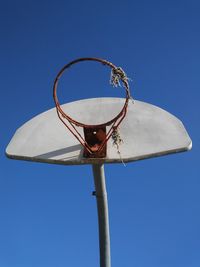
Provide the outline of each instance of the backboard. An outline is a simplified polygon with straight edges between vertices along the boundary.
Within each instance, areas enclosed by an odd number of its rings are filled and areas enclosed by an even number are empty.
[[[40,114],[27,122],[16,131],[6,150],[6,154],[9,158],[23,160],[67,165],[80,164],[113,163],[120,163],[121,159],[117,150],[110,138],[107,144],[107,156],[104,158],[85,158],[83,155],[83,147],[77,140],[64,126],[57,117],[56,109],[54,108]],[[192,148],[192,143],[181,121],[171,114],[156,106],[143,102],[135,100],[134,104],[129,100],[127,115],[120,125],[120,134],[123,142],[120,146],[120,153],[124,162],[129,162],[147,158],[155,157],[172,153],[186,151]],[[120,110],[124,103],[124,98],[93,98],[89,99],[81,100],[62,105],[63,110],[74,118],[87,124],[99,124],[104,122],[115,116]]]

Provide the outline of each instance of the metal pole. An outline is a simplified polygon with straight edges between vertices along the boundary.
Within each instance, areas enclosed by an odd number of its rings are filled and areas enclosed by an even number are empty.
[[[95,164],[91,166],[93,166],[93,170],[95,189],[94,195],[96,196],[97,205],[98,213],[99,235],[100,258],[100,267],[109,267],[111,266],[110,253],[110,239],[109,228],[108,207],[107,196],[105,180],[104,165],[102,164]]]

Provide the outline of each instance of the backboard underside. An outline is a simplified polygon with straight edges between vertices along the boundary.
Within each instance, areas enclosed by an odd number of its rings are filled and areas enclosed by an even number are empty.
[[[23,160],[67,165],[80,164],[111,163],[121,163],[122,161],[116,148],[110,138],[107,144],[107,156],[101,159],[85,158],[83,155],[83,147],[78,141],[60,121],[57,116],[56,109],[53,108],[35,117],[20,127],[16,132],[10,142],[6,150],[6,154],[9,158]],[[180,120],[162,109],[147,103],[136,100],[134,104],[130,101],[128,107],[127,115],[120,125],[119,131],[123,142],[120,146],[120,153],[124,162],[128,162],[148,158],[189,150],[192,146],[192,142]],[[119,112],[124,103],[124,98],[95,98],[71,102],[62,106],[66,113],[78,120],[85,123],[92,124],[98,124],[107,121]],[[82,131],[81,127],[79,130]]]

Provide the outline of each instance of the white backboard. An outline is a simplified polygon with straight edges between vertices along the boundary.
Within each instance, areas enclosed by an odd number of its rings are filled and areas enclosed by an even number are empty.
[[[15,159],[68,165],[77,164],[113,163],[122,162],[116,148],[112,143],[112,139],[109,140],[107,146],[107,157],[102,159],[83,158],[83,147],[77,140],[61,122],[57,116],[56,109],[54,108],[40,114],[24,124],[15,133],[6,150],[6,155],[10,158]],[[124,162],[136,161],[141,159],[154,157],[172,153],[180,152],[189,150],[192,146],[192,142],[185,129],[181,121],[171,114],[160,108],[144,102],[137,101],[133,104],[130,100],[126,117],[120,125],[120,133],[123,143],[120,147],[120,152]],[[72,102],[61,106],[65,112],[78,121],[88,124],[98,124],[103,123],[116,116],[121,109],[124,103],[124,98],[93,98]]]

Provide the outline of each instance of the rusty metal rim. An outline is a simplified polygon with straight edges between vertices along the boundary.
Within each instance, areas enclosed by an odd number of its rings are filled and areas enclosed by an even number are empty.
[[[129,86],[127,80],[121,80],[124,86],[126,92],[126,96],[124,105],[122,109],[117,116],[116,115],[113,119],[101,124],[93,125],[91,125],[85,124],[75,120],[66,114],[62,109],[59,102],[57,95],[58,82],[61,77],[66,69],[77,63],[84,61],[96,61],[108,66],[112,69],[114,70],[118,69],[114,64],[106,60],[98,58],[87,57],[85,58],[81,58],[74,60],[67,64],[60,70],[55,79],[53,89],[53,96],[58,115],[62,122],[66,125],[62,118],[68,119],[67,120],[71,123],[69,124],[74,124],[74,125],[87,128],[98,127],[106,126],[110,125],[115,122],[121,117],[120,122],[122,121],[126,114],[128,103],[128,101],[130,97]]]

